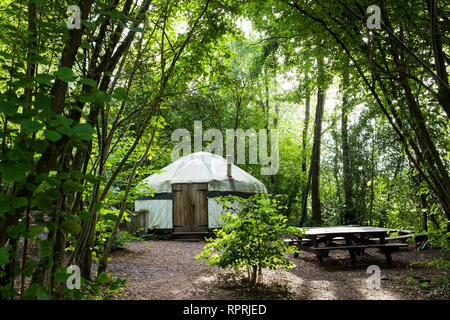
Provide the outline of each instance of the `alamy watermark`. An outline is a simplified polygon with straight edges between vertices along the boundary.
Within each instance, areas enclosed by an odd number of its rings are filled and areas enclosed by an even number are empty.
[[[81,274],[80,267],[76,265],[70,265],[69,267],[68,265],[66,272],[67,274],[71,274],[66,281],[66,284],[67,288],[72,290],[75,289],[80,289],[81,287]]]
[[[381,29],[381,10],[379,6],[375,5],[372,5],[367,8],[367,14],[371,14],[368,18],[366,22],[367,28],[371,30],[374,29]]]
[[[367,268],[366,273],[371,274],[366,280],[366,284],[368,289],[375,289],[379,290],[381,286],[381,270],[379,266],[375,265],[371,265]]]
[[[79,6],[75,5],[69,5],[66,12],[70,15],[67,20],[66,24],[69,30],[76,29],[81,29],[81,10]]]
[[[279,134],[277,129],[261,129],[257,131],[254,129],[248,129],[244,131],[243,129],[226,129],[226,136],[225,141],[226,155],[230,155],[236,164],[246,164],[246,138],[248,138],[248,156],[249,164],[261,164],[261,175],[273,175],[277,173],[279,169]],[[224,153],[224,138],[222,132],[217,129],[208,129],[203,134],[202,125],[202,121],[194,121],[194,136],[193,138],[194,152],[206,151],[223,157]],[[173,162],[181,157],[190,154],[192,149],[192,141],[190,132],[186,129],[175,129],[170,137],[173,142],[181,140],[173,149],[171,155]],[[214,139],[203,151],[202,149],[203,141],[210,141]],[[270,156],[268,153],[268,136],[270,136]],[[236,141],[236,149],[235,146],[235,139]]]

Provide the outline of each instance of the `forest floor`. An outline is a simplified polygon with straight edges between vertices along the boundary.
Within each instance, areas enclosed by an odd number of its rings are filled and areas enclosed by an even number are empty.
[[[422,263],[411,266],[411,263],[438,258],[440,254],[439,249],[429,249],[417,251],[413,245],[392,254],[394,263],[388,267],[385,257],[374,249],[367,250],[365,255],[359,256],[357,265],[352,268],[348,253],[343,251],[331,252],[324,265],[320,267],[314,254],[302,252],[297,259],[289,257],[296,265],[294,269],[263,270],[264,279],[263,283],[251,289],[244,280],[244,273],[210,266],[194,257],[201,252],[206,242],[190,242],[155,240],[145,242],[135,241],[128,244],[127,248],[113,251],[107,271],[127,281],[126,287],[115,299],[144,299],[149,300],[158,299],[165,300],[176,299],[180,300],[199,299],[218,300],[257,299],[282,299],[355,300],[377,299],[394,300],[427,299],[448,299],[449,286],[441,280],[450,278],[448,273]],[[370,274],[366,273],[369,265],[378,265],[381,270],[381,285],[379,289],[370,289],[366,282]]]

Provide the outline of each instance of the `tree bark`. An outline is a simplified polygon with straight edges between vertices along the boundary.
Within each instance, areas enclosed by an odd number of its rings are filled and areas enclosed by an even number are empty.
[[[280,104],[277,100],[277,102],[275,102],[275,116],[273,120],[273,125],[274,129],[278,129],[279,115],[279,110]],[[278,192],[278,188],[276,176],[275,174],[274,174],[270,176],[270,178],[272,186],[272,192],[273,194],[277,194]]]
[[[312,209],[311,222],[312,226],[320,226],[322,222],[321,212],[320,191],[320,158],[322,127],[322,122],[324,110],[325,92],[323,88],[324,84],[323,83],[324,73],[323,58],[318,58],[318,74],[319,84],[317,94],[317,100],[315,120],[313,147],[311,159],[311,197]]]
[[[306,155],[307,139],[307,135],[309,127],[310,109],[310,96],[309,89],[306,94],[305,103],[305,115],[303,131],[302,136],[302,163],[301,168],[303,173],[305,174],[307,170]]]
[[[442,44],[441,35],[438,18],[438,9],[436,4],[436,0],[427,0],[427,7],[429,12],[430,22],[430,30],[432,47],[435,66],[437,76],[442,80],[437,82],[438,88],[438,96],[439,102],[443,108],[449,118],[450,118],[450,90],[448,89],[449,85],[448,79],[448,75],[445,62],[445,55]]]
[[[153,131],[152,136],[148,144],[145,151],[141,157],[137,160],[133,166],[132,172],[130,173],[121,206],[120,211],[110,236],[107,241],[98,269],[98,274],[105,271],[107,266],[107,261],[112,245],[114,239],[117,232],[124,213],[130,189],[136,173],[137,168],[140,166],[147,157],[147,155],[150,150],[157,128],[156,126]]]
[[[310,110],[310,92],[308,87],[306,92],[305,103],[305,115],[303,132],[302,139],[302,163],[301,167],[302,171],[302,176],[305,176],[307,172],[306,154],[307,138],[307,134],[309,126]],[[311,171],[310,169],[307,176],[307,180],[304,188],[302,192],[302,201],[301,212],[300,216],[299,227],[302,227],[306,218],[307,212],[307,199],[310,187],[311,179]],[[310,85],[307,82],[306,85]]]
[[[342,103],[341,126],[343,172],[344,205],[344,224],[356,224],[356,216],[355,211],[353,205],[352,192],[353,184],[351,172],[351,167],[350,154],[348,142],[348,115],[349,111],[347,90],[348,90],[349,83],[348,64],[343,72],[342,81],[342,90],[343,94]]]

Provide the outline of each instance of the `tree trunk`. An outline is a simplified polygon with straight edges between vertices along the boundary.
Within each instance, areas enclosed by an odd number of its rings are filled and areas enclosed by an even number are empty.
[[[148,144],[144,153],[135,163],[129,177],[125,192],[124,197],[121,205],[120,212],[117,218],[113,229],[110,236],[107,241],[98,269],[98,274],[99,274],[105,271],[107,266],[107,261],[113,241],[117,232],[124,213],[130,189],[136,173],[137,168],[140,166],[147,157],[147,155],[150,150],[157,128],[156,126],[153,131],[152,136]]]
[[[307,171],[306,154],[307,138],[307,134],[309,126],[310,110],[310,92],[308,87],[306,92],[305,103],[305,115],[303,132],[302,137],[302,163],[301,168],[303,177],[305,176]],[[307,215],[307,199],[309,191],[311,179],[311,172],[310,169],[307,178],[306,184],[302,192],[302,206],[299,224],[299,227],[302,227]],[[306,80],[304,85],[309,85]]]
[[[309,170],[306,186],[302,195],[302,209],[299,224],[300,229],[303,225],[306,218],[307,212],[307,200],[310,187],[311,183],[311,174],[312,176],[311,166]]]
[[[252,286],[255,286],[257,282],[258,274],[258,267],[257,265],[253,265],[252,267],[251,276],[250,283],[251,281]]]
[[[320,226],[322,221],[321,214],[320,189],[320,158],[322,127],[322,122],[324,110],[325,94],[323,81],[319,81],[324,78],[324,73],[323,58],[319,58],[318,63],[319,70],[318,71],[319,85],[317,95],[317,101],[315,119],[313,147],[311,159],[311,191],[312,209],[311,222],[312,226]]]
[[[301,169],[303,174],[306,174],[307,169],[306,158],[307,137],[308,127],[309,129],[310,108],[310,96],[309,89],[306,94],[305,103],[305,115],[303,132],[302,137],[302,162]]]
[[[429,12],[430,20],[430,31],[433,53],[435,67],[437,76],[441,79],[437,81],[438,91],[438,96],[439,102],[443,108],[449,118],[450,118],[450,92],[448,79],[448,75],[445,63],[445,55],[442,44],[440,28],[439,27],[438,14],[437,9],[436,0],[427,0],[427,7]]]
[[[277,101],[275,104],[275,116],[273,120],[273,128],[276,129],[278,128],[279,116],[279,109],[280,103]],[[273,194],[277,194],[278,192],[278,188],[276,176],[275,174],[272,174],[270,177],[271,182],[272,186],[272,192]]]
[[[374,193],[374,188],[375,168],[375,154],[376,134],[376,128],[375,126],[372,138],[371,162],[371,175],[370,194],[369,215],[368,224],[371,225],[373,217],[373,213]]]
[[[355,211],[353,206],[352,191],[353,184],[351,172],[351,168],[350,155],[348,141],[348,115],[349,111],[348,102],[348,96],[347,92],[349,83],[348,65],[343,73],[342,82],[342,90],[343,94],[342,103],[341,128],[342,150],[343,172],[344,205],[344,224],[356,224],[356,216]]]

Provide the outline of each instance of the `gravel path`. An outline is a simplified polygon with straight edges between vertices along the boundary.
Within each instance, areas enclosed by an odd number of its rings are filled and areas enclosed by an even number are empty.
[[[201,252],[205,242],[188,242],[155,240],[146,242],[131,242],[127,248],[113,252],[107,271],[129,281],[122,294],[116,299],[159,299],[164,300],[177,299],[181,300],[196,299],[220,300],[225,299],[325,299],[329,300],[344,299],[387,299],[391,300],[404,299],[429,299],[427,294],[431,291],[422,284],[432,279],[434,275],[450,276],[427,266],[419,265],[409,267],[410,263],[438,256],[440,251],[431,249],[418,252],[411,248],[393,254],[394,263],[391,267],[386,264],[385,257],[374,249],[367,250],[366,254],[358,257],[358,265],[352,269],[347,252],[339,251],[331,253],[324,266],[320,267],[315,256],[307,252],[300,253],[298,259],[290,258],[298,266],[289,270],[264,270],[264,284],[252,289],[248,288],[240,279],[243,274],[212,267],[199,260],[195,260],[194,256]],[[366,279],[370,276],[366,272],[368,266],[376,264],[381,268],[382,281],[380,289],[368,289]],[[448,299],[449,297],[440,295],[433,298]],[[409,283],[414,281],[422,285],[414,286]]]

